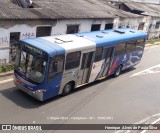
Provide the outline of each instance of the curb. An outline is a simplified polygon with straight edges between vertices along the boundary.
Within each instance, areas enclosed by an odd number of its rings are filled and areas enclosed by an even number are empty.
[[[11,72],[2,73],[1,72],[0,77],[9,76],[13,75],[13,71],[9,71]]]
[[[154,45],[154,44],[146,44],[145,47],[155,46]]]
[[[156,45],[160,45],[160,42],[156,42],[158,43],[150,44],[146,44],[145,47],[156,46]]]

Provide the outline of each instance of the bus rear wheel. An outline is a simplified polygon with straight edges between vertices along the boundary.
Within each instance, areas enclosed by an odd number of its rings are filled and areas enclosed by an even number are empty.
[[[71,91],[73,88],[73,87],[72,83],[67,83],[64,88],[62,94],[64,96],[68,95]]]
[[[114,77],[118,77],[121,73],[122,69],[122,65],[121,65],[117,67],[114,74]]]

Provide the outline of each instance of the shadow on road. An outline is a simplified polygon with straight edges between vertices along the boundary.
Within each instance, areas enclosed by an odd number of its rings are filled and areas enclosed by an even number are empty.
[[[16,87],[12,87],[14,88],[3,89],[5,90],[0,90],[0,93],[8,99],[17,105],[23,108],[31,109],[36,108],[37,108],[46,104],[48,104],[52,102],[56,102],[60,103],[61,101],[59,100],[65,98],[65,100],[69,99],[67,97],[69,96],[66,96],[62,98],[62,96],[58,96],[45,101],[41,102],[37,100],[20,90]],[[97,84],[102,83],[108,80],[111,80],[112,78],[112,76],[109,77],[103,80],[97,81],[94,82],[84,86],[80,87],[79,88],[74,90],[71,94],[77,93],[84,90],[84,89],[88,89],[86,88],[91,87]],[[135,69],[133,66],[133,68],[123,71],[122,74],[126,74],[125,73],[133,70]]]
[[[123,74],[127,73],[136,69],[136,67],[132,67],[123,71],[122,72],[121,74]]]

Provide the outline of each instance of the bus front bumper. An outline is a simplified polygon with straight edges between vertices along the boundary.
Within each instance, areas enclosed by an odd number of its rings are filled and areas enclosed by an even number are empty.
[[[32,91],[28,89],[27,89],[20,84],[18,83],[14,80],[15,85],[24,92],[31,96],[40,101],[43,101],[43,92],[41,91]]]

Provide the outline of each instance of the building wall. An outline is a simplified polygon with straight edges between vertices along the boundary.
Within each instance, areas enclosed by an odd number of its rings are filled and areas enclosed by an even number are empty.
[[[36,36],[37,27],[42,26],[51,26],[52,28],[51,35],[55,35],[66,34],[67,30],[67,25],[73,25],[78,24],[79,26],[79,32],[87,32],[91,31],[91,25],[94,24],[101,24],[101,26],[100,30],[104,30],[106,22],[107,23],[112,23],[113,21],[113,19],[76,19],[72,20],[63,20],[53,21],[49,20],[47,21],[43,20],[32,21],[27,20],[23,21],[18,20],[12,21],[14,20],[6,21],[0,21],[0,64],[9,62],[11,57],[10,54],[10,33],[13,32],[20,32],[20,39],[31,38],[37,37]]]
[[[114,19],[75,19],[73,20],[59,20],[55,23],[57,23],[55,27],[52,28],[52,35],[56,35],[65,34],[67,33],[67,26],[70,25],[79,25],[79,32],[90,32],[91,30],[91,25],[94,24],[101,24],[101,26],[100,30],[104,30],[105,28],[105,24],[109,23],[113,23]]]
[[[7,29],[1,28],[0,29],[0,59],[2,64],[3,62],[1,61],[4,61],[8,63],[10,59],[9,52],[10,54],[10,33],[13,32],[20,32],[20,39],[30,38],[32,37],[36,37],[36,27],[31,27],[27,25],[16,25]]]
[[[0,64],[7,63],[11,60],[10,51],[11,51],[10,42],[10,33],[15,32],[20,32],[20,36],[19,39],[31,38],[36,37],[36,32],[37,26],[42,26],[53,25],[51,26],[56,25],[52,22],[54,21],[48,21],[34,20],[36,21],[28,20],[8,20],[10,21],[4,20],[6,21],[1,20],[0,23]]]
[[[119,18],[115,19],[115,27],[117,28],[121,26],[122,27],[128,27],[133,29],[138,30],[139,24],[141,22],[143,22],[143,17],[139,18],[124,18],[126,19],[122,18],[121,19]]]
[[[10,33],[15,32],[20,32],[20,39],[31,38],[32,38],[36,37],[37,27],[42,26],[48,26],[52,27],[51,35],[53,36],[55,35],[66,34],[67,32],[67,26],[70,25],[79,25],[79,32],[90,32],[92,24],[101,24],[100,30],[104,30],[105,28],[105,24],[109,23],[113,23],[114,24],[113,26],[114,28],[118,28],[119,26],[124,27],[128,27],[133,29],[138,30],[139,25],[141,22],[145,22],[145,24],[143,30],[145,32],[149,33],[148,35],[148,39],[160,37],[160,27],[157,29],[155,29],[156,23],[158,21],[160,21],[160,18],[156,17],[151,17],[143,16],[145,17],[135,18],[128,18],[102,19],[82,19],[62,20],[54,21],[48,20],[44,21],[40,20],[34,21],[29,20],[23,21],[10,21],[0,21],[0,64],[4,63],[9,62],[11,56],[10,51]]]
[[[156,38],[160,38],[160,25],[159,28],[156,28],[156,23],[160,21],[160,17],[151,17],[150,22],[150,26],[148,32],[149,34],[148,39]]]

